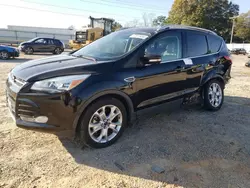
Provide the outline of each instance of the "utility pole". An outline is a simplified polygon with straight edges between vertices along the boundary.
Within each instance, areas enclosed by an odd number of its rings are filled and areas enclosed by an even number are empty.
[[[230,43],[231,45],[233,41],[233,36],[235,23],[235,17],[231,17],[233,18],[229,18],[233,20],[232,28],[231,32],[231,36]]]
[[[229,18],[233,20],[233,21],[232,27],[231,34],[230,44],[232,44],[233,40],[234,29],[235,25],[235,19],[239,16],[234,16],[236,17],[231,17]]]

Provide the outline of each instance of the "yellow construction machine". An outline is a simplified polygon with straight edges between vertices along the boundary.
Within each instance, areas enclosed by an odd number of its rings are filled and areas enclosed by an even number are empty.
[[[90,16],[90,24],[88,28],[84,28],[78,31],[76,31],[75,36],[75,40],[71,40],[69,41],[69,45],[72,49],[76,50],[98,39],[112,32],[112,25],[114,21],[113,19],[105,18],[94,18]]]

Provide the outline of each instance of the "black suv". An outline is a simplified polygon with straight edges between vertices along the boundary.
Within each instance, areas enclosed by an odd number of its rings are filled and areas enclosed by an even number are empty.
[[[64,51],[65,45],[64,47],[64,43],[57,39],[51,38],[35,38],[25,42],[21,43],[18,48],[20,48],[18,49],[26,54],[32,54],[35,52],[50,52],[54,54],[60,54]]]
[[[199,94],[206,109],[214,111],[221,109],[224,98],[224,87],[230,77],[230,72],[232,63],[226,45],[221,37],[208,30],[193,27],[173,26],[168,26],[160,29],[152,28],[129,28],[112,33],[94,42],[75,52],[68,54],[30,61],[19,65],[10,72],[7,82],[7,101],[17,126],[30,129],[38,128],[48,131],[72,130],[75,134],[84,144],[94,147],[105,147],[115,142],[121,135],[125,127],[133,120],[136,111],[151,106],[181,98],[190,99]]]
[[[234,54],[238,55],[241,54],[246,55],[247,53],[245,49],[243,48],[235,48],[231,50],[231,53]]]

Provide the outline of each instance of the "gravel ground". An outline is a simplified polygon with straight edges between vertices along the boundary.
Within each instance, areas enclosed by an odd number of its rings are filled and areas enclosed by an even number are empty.
[[[250,187],[250,81],[250,69],[243,66],[247,60],[247,56],[233,56],[232,78],[225,91],[225,102],[220,112],[208,112],[196,106],[180,107],[179,102],[173,103],[173,105],[163,105],[159,108],[152,108],[140,113],[138,121],[134,126],[128,128],[115,145],[104,149],[81,149],[68,139],[59,138],[54,135],[25,130],[16,127],[10,117],[5,104],[4,86],[7,74],[16,64],[32,58],[41,58],[40,54],[35,56],[26,56],[6,62],[0,61],[0,171],[0,187],[100,187],[114,188],[131,187],[135,188],[142,187],[208,187],[219,188]],[[152,168],[160,169],[160,173],[154,172]]]

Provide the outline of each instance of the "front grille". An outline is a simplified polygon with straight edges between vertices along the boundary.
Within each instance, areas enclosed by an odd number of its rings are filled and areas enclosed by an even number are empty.
[[[38,116],[38,115],[40,111],[39,107],[34,103],[31,101],[27,99],[20,99],[18,100],[17,109],[17,114],[18,116],[29,117],[34,117]]]

